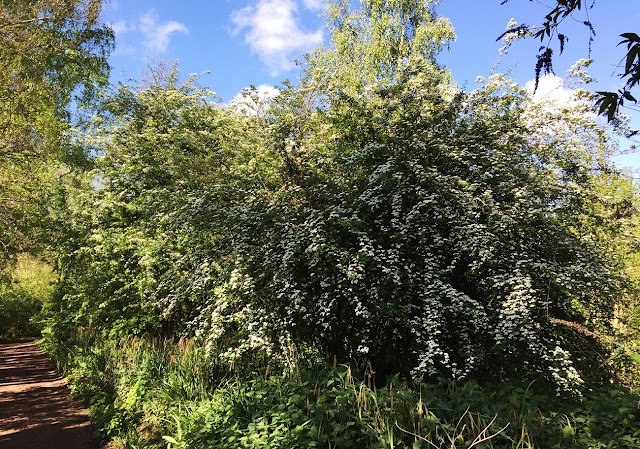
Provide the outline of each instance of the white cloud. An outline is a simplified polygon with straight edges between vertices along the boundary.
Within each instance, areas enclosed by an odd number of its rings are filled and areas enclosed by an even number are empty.
[[[124,39],[122,35],[133,32],[142,34],[142,43],[146,50],[147,56],[153,56],[164,52],[168,49],[171,33],[178,32],[188,34],[189,30],[184,24],[174,21],[170,21],[163,23],[158,23],[158,17],[156,12],[152,9],[140,17],[137,24],[122,20],[110,23],[110,25],[115,34],[117,45],[115,52],[117,54],[131,54],[136,53],[136,47],[140,41],[135,42],[131,39]]]
[[[581,96],[579,91],[566,87],[565,83],[563,79],[553,74],[547,74],[539,79],[538,90],[534,94],[535,81],[530,81],[525,84],[528,94],[532,97],[533,101],[531,110],[535,116],[539,113],[544,114],[530,123],[534,126],[540,126],[541,123],[535,121],[542,119],[545,127],[551,126],[545,117],[545,113],[557,114],[560,113],[564,116],[567,113],[576,118],[596,120],[597,116],[591,111],[590,104]]]
[[[249,44],[252,52],[257,54],[266,65],[271,75],[275,76],[293,67],[292,59],[296,54],[309,51],[321,43],[323,39],[322,31],[307,32],[300,27],[298,13],[298,4],[293,0],[259,0],[255,6],[251,6],[235,11],[230,18],[235,25],[234,35],[246,29],[245,42]],[[313,0],[304,0],[305,6],[312,6],[317,2]]]
[[[249,114],[258,114],[276,97],[280,94],[279,89],[274,86],[263,84],[253,89],[247,88],[233,97],[229,104],[231,106],[242,112]]]
[[[323,0],[302,0],[304,7],[313,11],[319,11],[323,9],[324,9],[324,4]]]
[[[559,77],[553,74],[547,74],[547,75],[540,77],[538,87],[534,94],[535,84],[535,80],[528,81],[525,85],[526,90],[532,97],[535,102],[550,101],[560,105],[574,103],[575,99],[572,98],[573,94],[572,90],[564,86],[564,81]]]
[[[138,30],[144,35],[143,44],[151,54],[157,54],[165,52],[168,47],[170,34],[176,32],[181,32],[185,34],[189,34],[189,30],[184,24],[174,21],[169,21],[162,24],[158,23],[157,13],[151,9],[148,13],[140,17]]]
[[[110,25],[116,36],[123,34],[129,31],[135,30],[135,26],[133,26],[129,24],[124,20],[120,20],[120,21],[112,23]]]
[[[123,37],[123,35],[129,32],[136,30],[136,25],[131,24],[124,20],[121,20],[116,22],[110,23],[110,25],[115,35],[116,47],[113,56],[127,54],[135,54],[136,50],[135,47],[126,42],[126,41]]]

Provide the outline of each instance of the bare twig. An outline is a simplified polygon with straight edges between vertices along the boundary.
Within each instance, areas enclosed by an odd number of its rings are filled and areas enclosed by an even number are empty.
[[[495,437],[503,432],[508,428],[510,423],[508,423],[501,429],[492,435],[488,436],[482,437],[494,422],[497,418],[497,413],[486,427],[480,432],[469,447],[470,448],[485,441],[489,440]]]
[[[469,449],[481,443],[489,440],[496,437],[502,433],[509,427],[510,423],[505,426],[492,435],[488,436],[483,436],[495,421],[497,418],[497,413],[493,418],[485,427],[476,437],[468,448]],[[438,449],[442,449],[442,446],[436,446],[435,444],[424,437],[407,430],[400,427],[396,420],[395,424],[398,429],[418,439],[426,442],[430,444],[434,447]],[[468,407],[465,413],[461,417],[456,426],[456,430],[461,422],[464,416],[469,413]],[[462,427],[464,428],[466,425]]]

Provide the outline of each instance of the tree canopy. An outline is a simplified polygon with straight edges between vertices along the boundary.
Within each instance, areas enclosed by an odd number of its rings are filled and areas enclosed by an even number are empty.
[[[113,31],[99,20],[101,2],[93,0],[68,0],[42,1],[21,0],[0,2],[0,266],[15,258],[16,253],[24,250],[36,240],[34,223],[46,216],[47,193],[44,188],[53,179],[49,170],[54,161],[72,162],[84,157],[66,136],[70,125],[71,106],[89,102],[98,87],[107,83],[109,67],[106,60],[113,46]]]

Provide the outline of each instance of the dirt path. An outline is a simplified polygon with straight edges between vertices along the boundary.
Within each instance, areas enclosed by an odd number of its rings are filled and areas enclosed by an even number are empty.
[[[49,359],[32,343],[0,344],[0,449],[95,449],[99,448],[93,437],[93,431],[88,421],[86,407],[71,398],[64,380],[55,371]]]

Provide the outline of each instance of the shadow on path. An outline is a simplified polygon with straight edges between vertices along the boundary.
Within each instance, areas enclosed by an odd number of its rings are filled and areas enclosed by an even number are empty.
[[[93,431],[88,420],[86,407],[71,398],[70,393],[63,378],[56,373],[50,360],[32,343],[0,344],[0,449],[95,449],[99,447],[93,437]]]

